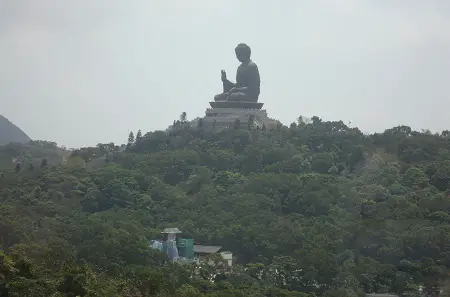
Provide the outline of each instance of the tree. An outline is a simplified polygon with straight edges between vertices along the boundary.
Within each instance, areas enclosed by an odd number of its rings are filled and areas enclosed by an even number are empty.
[[[431,184],[432,184],[439,189],[443,191],[447,189],[450,189],[450,160],[446,160],[444,161],[439,163],[437,166],[435,173],[432,175],[431,180]]]
[[[48,162],[46,158],[42,159],[40,167],[43,168],[47,167],[48,166]]]
[[[299,126],[305,126],[311,123],[311,119],[304,116],[299,116],[297,120],[298,127]]]
[[[182,112],[182,114],[180,116],[180,122],[184,123],[185,122],[187,121],[187,114],[186,112]]]
[[[81,156],[75,155],[68,158],[67,163],[66,162],[67,167],[72,168],[79,168],[77,169],[85,168],[86,164],[86,162]]]
[[[140,144],[142,142],[142,138],[143,139],[141,130],[139,129],[136,135],[135,142],[136,144]]]
[[[134,134],[131,130],[128,137],[127,148],[128,149],[135,143],[135,139]]]
[[[328,172],[333,165],[334,161],[332,155],[328,153],[319,153],[315,155],[314,155],[311,162],[312,170],[321,173],[328,173]]]
[[[423,188],[427,186],[428,186],[428,178],[424,172],[420,169],[418,167],[412,166],[407,170],[403,176],[402,180],[402,184],[411,187],[416,188],[414,187]]]

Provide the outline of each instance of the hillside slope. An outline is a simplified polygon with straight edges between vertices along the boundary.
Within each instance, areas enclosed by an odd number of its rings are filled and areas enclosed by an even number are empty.
[[[70,151],[64,148],[58,147],[56,143],[44,141],[30,141],[24,144],[22,143],[11,143],[0,147],[0,171],[9,170],[14,169],[19,162],[22,168],[26,168],[39,166],[44,161],[50,165],[59,165],[63,163],[64,157],[70,155]]]
[[[12,142],[25,143],[26,143],[31,140],[29,136],[26,134],[19,128],[11,122],[6,118],[1,115],[0,116],[0,146],[8,144]]]
[[[435,134],[413,131],[407,126],[396,127],[374,135],[364,135],[359,129],[348,127],[341,122],[325,122],[314,116],[311,122],[302,121],[270,131],[239,128],[216,132],[180,123],[168,132],[157,131],[130,138],[127,151],[122,152],[113,145],[77,150],[66,165],[5,173],[0,182],[0,245],[8,254],[0,268],[9,271],[5,280],[0,279],[0,291],[8,285],[12,296],[134,296],[257,297],[360,296],[364,293],[418,294],[421,285],[428,294],[434,294],[447,279],[450,271],[450,132]],[[232,270],[204,265],[197,267],[172,265],[164,255],[149,248],[149,240],[158,238],[165,227],[177,227],[197,244],[218,245],[234,253],[236,264]],[[93,168],[87,169],[84,163],[94,159],[98,161]],[[95,158],[114,149],[104,160]]]

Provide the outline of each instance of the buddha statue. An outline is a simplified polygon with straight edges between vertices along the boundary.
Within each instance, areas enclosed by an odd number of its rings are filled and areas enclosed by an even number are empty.
[[[241,62],[237,70],[236,79],[236,83],[230,82],[227,78],[226,72],[222,69],[221,74],[221,79],[223,83],[223,93],[219,94],[214,97],[215,102],[249,102],[257,103],[260,92],[260,77],[257,65],[250,59],[251,55],[251,50],[249,46],[241,42],[235,49],[236,58]]]

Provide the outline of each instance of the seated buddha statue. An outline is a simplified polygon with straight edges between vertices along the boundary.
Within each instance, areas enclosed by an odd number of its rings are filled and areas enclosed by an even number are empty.
[[[250,102],[257,102],[260,92],[260,77],[257,65],[250,59],[251,55],[251,50],[249,46],[241,42],[235,49],[236,58],[241,62],[237,70],[236,79],[236,83],[230,82],[227,78],[226,72],[222,69],[221,74],[221,79],[223,83],[223,93],[219,94],[214,97],[214,101]]]

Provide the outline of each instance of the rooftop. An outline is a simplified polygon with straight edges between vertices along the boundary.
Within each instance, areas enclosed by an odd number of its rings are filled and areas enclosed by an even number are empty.
[[[177,228],[166,228],[160,233],[183,233]]]
[[[210,254],[217,253],[221,248],[221,246],[212,246],[198,245],[194,245],[194,253],[199,253]]]

